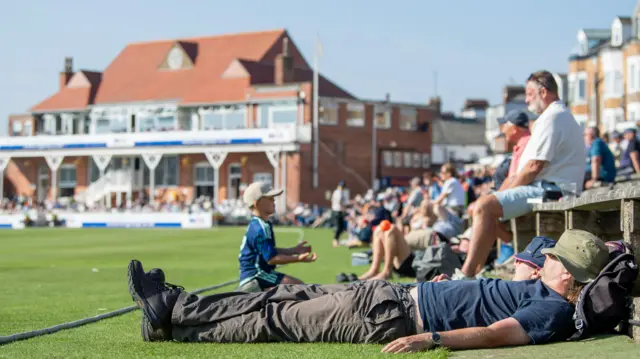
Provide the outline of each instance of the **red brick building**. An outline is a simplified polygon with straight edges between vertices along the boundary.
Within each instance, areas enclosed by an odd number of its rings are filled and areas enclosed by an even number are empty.
[[[38,198],[69,196],[90,203],[111,197],[110,203],[124,204],[153,189],[156,198],[175,193],[188,199],[205,194],[219,200],[240,197],[245,186],[254,180],[264,180],[286,188],[285,202],[289,208],[299,202],[326,204],[325,192],[334,188],[339,180],[345,180],[353,193],[365,192],[378,177],[393,182],[405,182],[430,166],[431,122],[438,114],[438,106],[359,99],[320,74],[318,84],[318,142],[316,155],[313,119],[313,70],[285,30],[134,43],[124,48],[103,72],[73,69],[72,59],[66,59],[58,92],[36,104],[27,114],[9,116],[9,135],[0,146],[0,159],[11,160],[5,171],[5,196],[19,194]],[[314,156],[318,162],[317,183],[314,187]]]

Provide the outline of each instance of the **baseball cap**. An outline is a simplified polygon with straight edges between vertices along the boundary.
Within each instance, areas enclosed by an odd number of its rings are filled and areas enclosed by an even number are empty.
[[[528,128],[529,116],[524,111],[516,110],[512,110],[505,116],[501,118],[498,118],[498,124],[502,125],[509,122],[516,126],[524,128]]]
[[[264,197],[274,197],[278,196],[284,192],[281,188],[276,190],[266,183],[262,182],[254,182],[247,187],[244,192],[243,197],[244,201],[250,208],[254,206],[255,202]]]
[[[541,251],[547,248],[552,248],[556,245],[556,241],[548,237],[542,236],[538,236],[533,238],[530,244],[526,247],[524,251],[519,253],[515,255],[515,258],[520,261],[525,262],[536,267],[536,268],[541,269],[544,265],[546,257]]]
[[[609,261],[609,250],[603,241],[594,235],[586,231],[580,230],[567,230],[562,234],[555,247],[543,249],[541,253],[555,256],[564,266],[577,282],[588,283],[594,280]]]

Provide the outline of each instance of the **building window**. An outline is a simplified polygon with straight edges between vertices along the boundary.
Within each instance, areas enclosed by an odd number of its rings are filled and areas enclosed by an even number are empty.
[[[402,152],[396,151],[394,153],[394,167],[398,167],[396,168],[402,167],[403,158],[402,157]]]
[[[259,181],[267,184],[271,187],[273,187],[273,175],[272,173],[264,172],[258,172],[260,173],[255,173],[253,177],[253,182],[257,182]]]
[[[347,119],[346,124],[350,127],[364,127],[365,123],[365,109],[363,104],[347,103]]]
[[[19,121],[14,121],[12,122],[11,131],[11,136],[22,136],[23,130],[23,122]]]
[[[383,165],[386,167],[392,167],[393,165],[393,153],[390,151],[383,151],[382,155],[383,159]]]
[[[47,114],[46,113],[43,117],[43,126],[44,134],[49,135],[54,135],[57,133],[56,128],[56,123],[57,123],[55,115]]]
[[[586,95],[586,80],[583,78],[582,78],[578,80],[578,88],[576,101],[585,101]]]
[[[33,130],[32,125],[33,127],[32,121],[28,120],[29,121],[24,122],[24,136],[32,136],[33,134]]]
[[[71,164],[65,164],[60,167],[59,174],[60,179],[59,182],[59,197],[72,197],[75,195],[76,179],[76,166]]]
[[[242,167],[240,163],[231,163],[228,167],[228,182],[227,195],[227,199],[236,199],[240,198],[240,188],[242,176]]]
[[[420,153],[413,153],[413,168],[420,168],[421,166],[421,157]]]
[[[403,153],[404,161],[404,167],[409,168],[411,168],[413,163],[412,160],[412,153],[410,152],[405,152]]]
[[[214,189],[215,183],[214,168],[207,162],[199,162],[194,167],[195,174],[194,178],[195,198],[204,197],[214,198]]]
[[[288,102],[282,103],[259,104],[258,127],[263,128],[267,128],[284,125],[295,125],[298,120],[298,105],[294,102]]]
[[[376,107],[375,110],[375,120],[374,118],[376,128],[379,129],[390,129],[391,127],[391,117],[390,112],[388,109],[380,107]]]
[[[242,105],[234,106],[218,106],[201,110],[200,112],[202,119],[202,129],[207,130],[241,129],[246,128],[246,106]]]
[[[414,109],[402,109],[400,115],[400,129],[407,131],[415,131],[417,128],[417,111]]]
[[[164,187],[177,186],[178,184],[179,172],[178,157],[174,155],[170,156],[164,155],[155,170],[155,185],[159,187]],[[149,169],[146,165],[144,171],[144,185],[148,184],[150,180]]]
[[[324,102],[319,108],[319,118],[318,120],[320,124],[331,125],[338,125],[338,104],[330,102]]]
[[[427,169],[431,167],[430,156],[429,154],[425,153],[423,153],[422,156],[422,167],[423,169]]]

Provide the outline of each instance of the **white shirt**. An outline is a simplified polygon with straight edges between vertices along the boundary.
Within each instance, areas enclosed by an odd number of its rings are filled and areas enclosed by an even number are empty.
[[[338,188],[333,192],[331,199],[331,207],[332,211],[338,212],[343,211],[345,205],[347,200],[344,191]]]
[[[443,205],[447,207],[464,206],[465,204],[466,195],[464,190],[461,184],[457,178],[452,177],[445,181],[442,188],[442,193],[445,193],[446,195]]]
[[[521,157],[518,167],[517,172],[521,172],[529,160],[539,160],[548,162],[544,168],[537,176],[535,180],[545,180],[559,185],[575,183],[578,193],[582,191],[585,170],[584,166],[586,155],[586,151],[583,136],[583,130],[570,112],[561,101],[556,101],[548,106],[546,110],[538,117],[533,126],[531,137]]]

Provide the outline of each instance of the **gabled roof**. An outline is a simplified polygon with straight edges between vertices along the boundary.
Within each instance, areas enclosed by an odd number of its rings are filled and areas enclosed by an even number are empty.
[[[632,23],[632,18],[627,16],[617,16],[616,19],[618,19],[622,24],[629,25]]]
[[[581,30],[589,40],[606,40],[610,39],[611,35],[611,29],[583,29]]]
[[[180,104],[211,103],[226,101],[240,101],[244,99],[246,87],[274,82],[273,66],[276,56],[282,52],[284,38],[288,40],[289,53],[292,57],[295,70],[295,82],[304,82],[313,80],[310,67],[285,30],[280,29],[270,31],[134,43],[125,47],[100,76],[94,73],[84,73],[92,84],[96,84],[97,94],[84,93],[77,89],[64,88],[56,94],[33,108],[39,110],[85,107],[89,104],[106,104],[148,101],[175,101]],[[321,75],[320,80],[320,95],[352,98],[353,96]],[[192,63],[174,70],[166,66],[169,53],[174,47],[179,47]],[[236,71],[233,76],[226,76],[226,71],[235,60],[235,67],[244,69],[250,77],[243,76]]]
[[[57,110],[78,110],[86,108],[90,104],[94,102],[96,93],[101,81],[102,73],[94,71],[80,70],[73,75],[65,87],[58,92],[31,108],[30,111],[35,112]]]
[[[274,84],[275,76],[274,66],[270,64],[261,63],[239,58],[237,61],[244,69],[252,85],[269,84]],[[338,97],[342,98],[355,99],[355,97],[351,94],[323,76],[319,74],[319,95],[325,97]],[[310,82],[313,80],[313,71],[310,69],[306,69],[294,68],[293,83]]]

